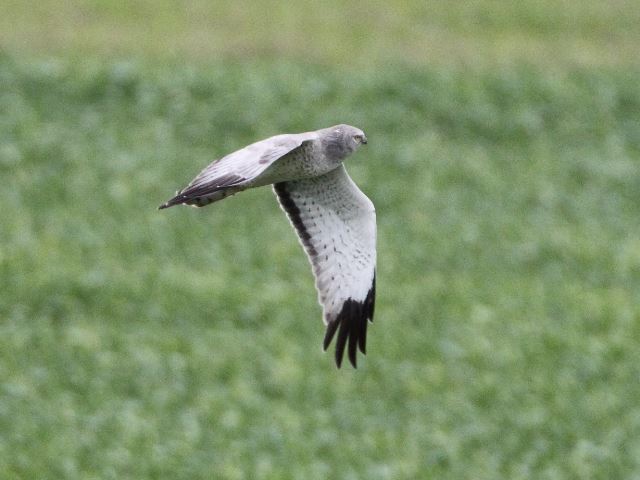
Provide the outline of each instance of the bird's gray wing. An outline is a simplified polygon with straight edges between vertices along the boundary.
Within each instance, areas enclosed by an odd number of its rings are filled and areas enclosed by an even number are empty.
[[[336,364],[340,367],[345,348],[348,344],[348,356],[352,365],[356,367],[356,351],[358,347],[364,354],[366,350],[366,340],[367,322],[373,320],[375,295],[376,239],[376,220],[374,205],[358,188],[346,172],[343,165],[326,174],[310,179],[283,182],[274,185],[274,191],[297,233],[311,263],[327,329],[323,348],[327,349],[337,330],[336,351]]]
[[[232,153],[212,163],[204,169],[183,189],[159,208],[165,208],[175,205],[184,203],[202,206],[222,198],[227,195],[224,191],[232,193],[241,190],[243,186],[255,180],[273,163],[284,156],[302,147],[306,143],[318,137],[314,131],[298,134],[287,134],[279,135],[254,143]]]

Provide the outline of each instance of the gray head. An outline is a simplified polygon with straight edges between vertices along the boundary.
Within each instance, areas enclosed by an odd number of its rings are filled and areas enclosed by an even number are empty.
[[[344,124],[340,124],[335,126],[320,130],[320,138],[323,144],[326,155],[331,159],[342,160],[352,153],[362,144],[366,144],[367,140],[366,136],[362,130],[356,127]]]

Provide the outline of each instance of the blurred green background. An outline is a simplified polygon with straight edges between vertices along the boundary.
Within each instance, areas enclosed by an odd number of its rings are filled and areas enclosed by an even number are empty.
[[[616,479],[640,477],[640,54],[640,7],[633,1],[310,2],[30,1],[7,0],[0,4],[0,379],[0,477],[8,479],[244,479],[344,478],[349,479]],[[379,283],[375,323],[369,330],[368,353],[358,370],[335,368],[332,355],[321,352],[323,326],[308,262],[269,188],[251,191],[204,209],[177,208],[160,212],[155,209],[213,159],[270,134],[317,129],[343,121],[365,129],[370,144],[347,162],[351,175],[378,207]]]

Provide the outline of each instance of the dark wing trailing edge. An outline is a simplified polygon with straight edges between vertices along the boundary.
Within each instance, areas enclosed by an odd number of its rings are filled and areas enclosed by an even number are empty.
[[[299,148],[306,142],[310,141],[317,137],[316,132],[306,132],[308,133],[278,135],[249,145],[228,155],[210,164],[197,175],[188,186],[181,190],[171,199],[158,208],[162,209],[181,204],[203,206],[255,185],[255,181],[277,160]]]
[[[210,198],[214,194],[226,190],[239,185],[246,181],[247,179],[235,174],[227,174],[216,178],[214,182],[199,184],[191,184],[179,192],[175,196],[158,208],[162,209],[181,204],[193,204],[199,206],[203,206],[219,198]],[[227,196],[223,194],[218,197],[223,198]]]
[[[283,209],[294,227],[312,265],[320,302],[323,307],[325,321],[327,328],[323,345],[326,351],[337,332],[335,356],[337,367],[341,366],[345,348],[352,366],[357,367],[356,353],[359,348],[363,355],[366,351],[367,323],[373,320],[375,297],[375,282],[376,240],[375,211],[372,203],[357,187],[347,174],[345,168],[341,166],[322,176],[310,179],[278,183],[274,185],[274,190]]]

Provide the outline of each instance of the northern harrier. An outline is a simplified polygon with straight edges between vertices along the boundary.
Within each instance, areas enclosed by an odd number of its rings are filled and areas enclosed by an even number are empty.
[[[162,209],[181,204],[202,207],[246,189],[273,184],[273,189],[296,232],[312,266],[318,295],[327,329],[323,345],[326,351],[337,331],[335,359],[339,368],[346,346],[351,364],[356,368],[356,352],[358,348],[365,354],[367,323],[373,320],[375,295],[376,237],[375,210],[373,204],[358,188],[348,175],[341,162],[367,140],[363,131],[350,125],[338,125],[311,132],[279,135],[251,144],[210,164],[186,187],[158,208]]]

